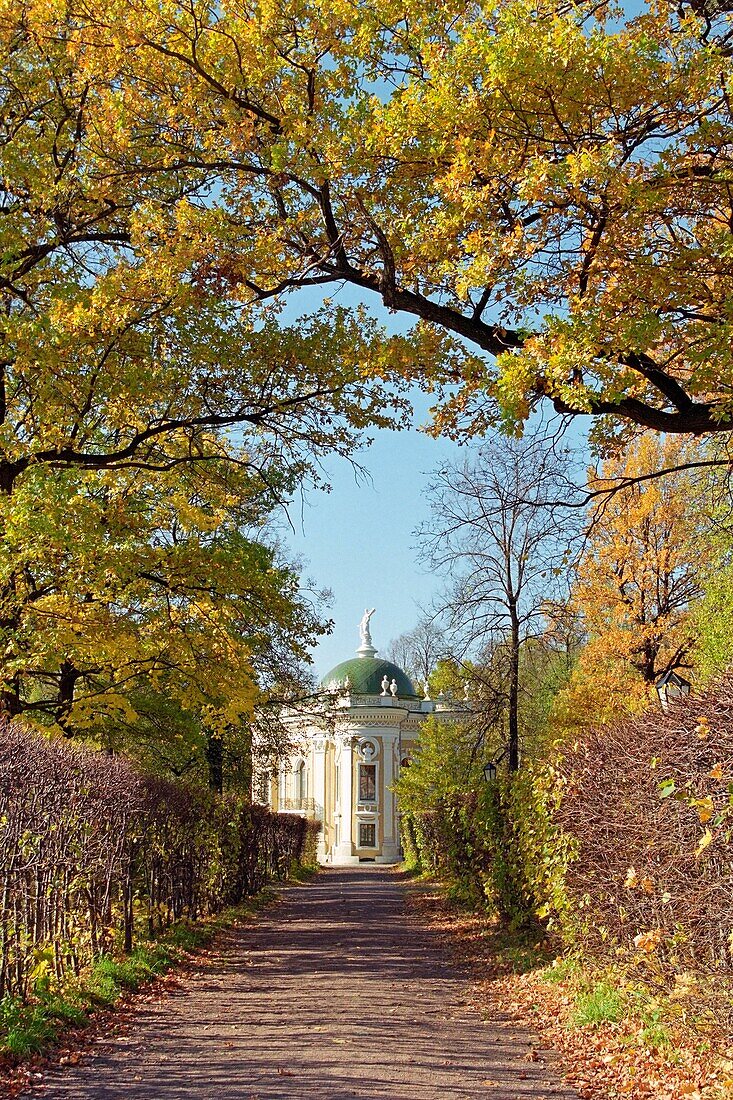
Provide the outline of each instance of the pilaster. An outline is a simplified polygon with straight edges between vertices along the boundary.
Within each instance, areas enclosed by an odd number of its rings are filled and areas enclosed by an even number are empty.
[[[353,739],[351,733],[341,733],[339,737],[339,753],[338,758],[340,783],[339,784],[339,844],[337,845],[333,861],[335,864],[358,863],[358,856],[353,855],[353,833]]]
[[[322,826],[317,845],[317,858],[319,863],[326,863],[325,824],[326,778],[325,771],[326,749],[326,737],[317,735],[313,740],[313,756],[312,787],[316,820],[320,821]]]

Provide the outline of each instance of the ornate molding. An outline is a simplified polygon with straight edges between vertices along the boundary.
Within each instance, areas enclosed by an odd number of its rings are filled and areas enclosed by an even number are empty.
[[[347,722],[339,722],[338,727],[340,731],[346,729],[352,730],[357,736],[360,730],[367,727],[381,726],[387,734],[397,733],[406,718],[406,714],[380,714],[373,710],[371,713],[362,715],[350,715]]]

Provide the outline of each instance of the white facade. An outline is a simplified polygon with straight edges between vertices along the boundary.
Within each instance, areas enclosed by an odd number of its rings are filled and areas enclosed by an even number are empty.
[[[362,643],[356,658],[339,665],[326,680],[318,708],[309,717],[287,716],[293,732],[291,755],[271,774],[266,785],[269,804],[277,811],[300,813],[322,822],[317,859],[323,864],[342,865],[370,862],[393,864],[401,860],[399,809],[393,788],[402,767],[408,766],[425,719],[437,712],[447,720],[466,720],[469,708],[441,699],[420,698],[404,672],[390,663],[378,659],[362,620]]]

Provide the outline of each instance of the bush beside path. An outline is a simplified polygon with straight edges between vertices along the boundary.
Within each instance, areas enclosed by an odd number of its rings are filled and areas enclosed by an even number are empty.
[[[223,937],[217,959],[204,969],[192,973],[175,993],[164,993],[157,1002],[145,1005],[125,1032],[109,1039],[79,1065],[53,1068],[28,1095],[49,1100],[215,1100],[271,1100],[275,1098],[414,1100],[491,1097],[495,1100],[576,1100],[577,1094],[564,1084],[547,1051],[540,1050],[536,1037],[497,1008],[484,1021],[470,1004],[466,975],[450,959],[437,935],[406,912],[401,877],[379,867],[325,870],[310,886],[284,888],[281,905],[265,914],[256,924],[234,928]]]

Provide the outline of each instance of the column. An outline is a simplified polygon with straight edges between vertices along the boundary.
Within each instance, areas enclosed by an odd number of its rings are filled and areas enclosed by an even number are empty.
[[[314,802],[314,818],[321,822],[322,828],[318,841],[317,850],[317,858],[319,863],[325,863],[327,855],[325,840],[325,819],[326,785],[325,765],[326,751],[326,737],[317,734],[313,739],[313,756],[312,795]]]
[[[339,737],[340,756],[339,763],[340,782],[339,799],[340,821],[340,842],[335,854],[334,863],[358,863],[358,857],[353,855],[352,848],[353,808],[353,739],[351,733],[342,733]]]
[[[377,858],[380,863],[386,863],[390,864],[399,862],[400,856],[400,846],[397,834],[397,822],[395,809],[396,803],[396,797],[391,788],[396,778],[395,757],[396,747],[399,741],[399,729],[383,733],[383,759],[382,763],[383,777],[380,791],[383,808],[383,818],[384,838],[381,856]]]

